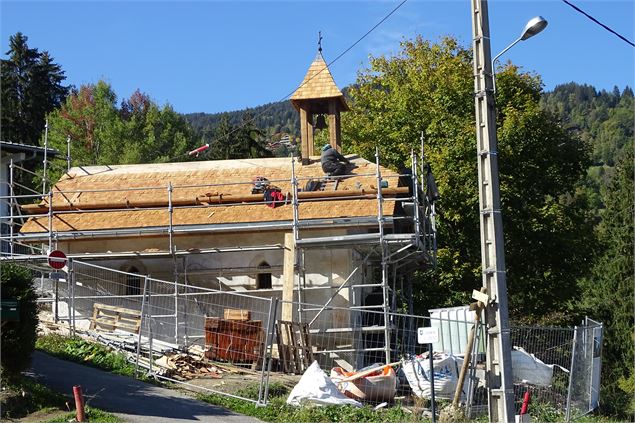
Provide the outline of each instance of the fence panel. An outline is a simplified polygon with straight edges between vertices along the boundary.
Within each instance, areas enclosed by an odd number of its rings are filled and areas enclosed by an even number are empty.
[[[281,380],[291,387],[314,359],[337,379],[343,379],[348,373],[386,362],[402,361],[396,374],[376,374],[376,386],[362,386],[363,402],[377,402],[386,397],[386,380],[392,380],[395,393],[403,404],[414,401],[413,391],[417,390],[408,379],[409,364],[411,377],[417,365],[429,370],[425,362],[429,345],[418,343],[418,328],[439,327],[439,339],[453,336],[445,331],[469,333],[474,323],[468,321],[384,312],[373,306],[343,306],[289,302],[233,291],[221,291],[188,284],[185,279],[176,283],[127,272],[122,272],[76,260],[69,260],[68,273],[61,272],[53,279],[43,256],[22,263],[41,276],[33,280],[44,302],[52,302],[58,319],[69,324],[69,328],[89,335],[125,353],[140,369],[158,378],[184,384],[196,389],[244,399],[265,405],[270,380]],[[523,349],[548,365],[554,365],[550,386],[534,386],[514,382],[516,406],[520,408],[524,392],[531,391],[533,406],[546,405],[566,412],[569,419],[585,414],[597,406],[602,326],[596,322],[589,321],[576,329],[520,326],[511,326],[512,345]],[[484,381],[485,369],[481,330],[478,329],[462,400],[471,415],[487,412],[487,398]],[[459,373],[464,357],[453,357],[440,371],[439,376]],[[436,380],[435,387],[439,399],[451,399],[454,391],[440,386]],[[447,358],[435,355],[435,375],[437,361]],[[103,318],[104,326],[94,325]]]
[[[581,325],[575,328],[575,340],[571,365],[571,381],[569,393],[570,397],[567,419],[574,419],[590,412],[598,406],[599,400],[599,382],[601,366],[601,351],[603,336],[603,329],[602,325],[587,318]]]
[[[209,392],[242,398],[260,404],[266,403],[266,379],[268,375],[268,358],[271,353],[271,325],[275,318],[273,300],[232,292],[225,292],[189,285],[148,278],[144,280],[143,296],[144,300],[140,344],[148,353],[145,357],[141,353],[139,360],[149,368],[156,377],[191,386]],[[155,351],[170,349],[170,345],[179,350],[178,354],[172,355],[167,360]],[[178,372],[169,372],[170,367],[178,367],[172,370],[186,370]],[[183,381],[184,377],[192,376],[191,380]]]
[[[135,273],[123,272],[76,260],[70,260],[67,273],[61,273],[61,280],[35,279],[34,284],[42,294],[48,293],[59,321],[67,322],[71,334],[81,333],[120,351],[136,364],[138,370],[157,378],[183,384],[200,391],[236,397],[262,405],[266,403],[266,399],[272,327],[275,316],[274,300],[235,292],[224,292],[186,284],[155,279]],[[45,261],[32,268],[45,269]]]
[[[529,391],[531,395],[531,403],[533,407],[547,405],[559,410],[567,410],[567,397],[570,375],[570,368],[574,334],[573,328],[522,326],[511,326],[511,341],[513,346],[521,348],[544,363],[553,366],[553,372],[550,386],[543,386],[529,385],[515,381],[514,385],[516,408],[519,412],[525,392]]]

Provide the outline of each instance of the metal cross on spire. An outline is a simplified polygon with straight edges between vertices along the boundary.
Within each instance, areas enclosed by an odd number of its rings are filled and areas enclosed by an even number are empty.
[[[319,31],[318,34],[318,50],[321,54],[322,50],[322,44],[321,46],[322,38],[321,31]]]

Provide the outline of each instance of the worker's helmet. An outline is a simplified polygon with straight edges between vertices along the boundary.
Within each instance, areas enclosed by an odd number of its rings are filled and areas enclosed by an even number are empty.
[[[331,148],[333,147],[329,144],[325,144],[322,148],[322,151],[326,151]]]

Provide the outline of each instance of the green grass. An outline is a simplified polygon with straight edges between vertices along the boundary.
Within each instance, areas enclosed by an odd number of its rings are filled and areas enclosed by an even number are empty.
[[[95,408],[86,407],[85,411],[85,415],[88,422],[111,423],[120,423],[124,421],[118,417],[114,415]],[[46,423],[67,423],[75,418],[75,413],[69,413],[47,421]]]
[[[19,418],[43,409],[61,409],[69,398],[54,391],[28,377],[22,377],[10,382],[4,380],[2,388],[2,398],[0,402],[2,412],[1,418]]]
[[[286,399],[290,390],[284,385],[272,382],[269,387],[269,402],[267,407],[257,407],[251,402],[215,394],[198,394],[197,399],[213,404],[224,407],[236,412],[254,417],[269,422],[333,422],[404,422],[421,423],[431,421],[405,410],[400,404],[375,411],[371,406],[358,407],[348,406],[293,407],[286,404]],[[235,393],[246,398],[257,399],[258,385],[251,385]]]
[[[24,417],[32,413],[39,412],[43,414],[45,419],[45,414],[67,409],[66,404],[74,404],[73,399],[69,396],[58,393],[28,377],[22,377],[10,383],[3,381],[2,391],[1,412],[2,419],[15,419]],[[86,407],[86,414],[88,421],[110,423],[120,423],[122,420],[111,414],[98,409]],[[66,423],[75,417],[75,412],[71,412],[50,421]]]
[[[268,422],[344,422],[348,423],[365,422],[400,422],[423,423],[431,420],[421,417],[421,412],[410,412],[399,404],[375,411],[370,405],[359,408],[350,406],[296,407],[285,404],[290,388],[278,383],[270,383],[269,388],[269,402],[267,407],[257,407],[251,402],[216,394],[200,394],[196,397],[202,401],[227,408],[238,413],[255,417]],[[37,339],[36,348],[60,358],[95,367],[125,376],[134,376],[134,364],[128,362],[124,356],[102,345],[79,338],[70,338],[57,335],[48,335]],[[565,421],[564,412],[553,407],[536,404],[529,407],[533,422],[558,423]],[[617,423],[616,420],[599,416],[585,416],[575,419],[575,423]],[[236,395],[255,400],[258,395],[258,385],[250,385],[238,391]],[[106,417],[96,417],[94,421],[115,422],[120,420],[106,420]],[[475,420],[475,422],[487,422],[487,415]],[[68,421],[72,416],[67,419],[62,418],[52,421]],[[143,378],[154,383],[154,379]],[[95,414],[101,411],[92,409]],[[109,418],[118,419],[113,416]]]
[[[79,363],[112,372],[121,375],[130,377],[134,376],[135,364],[128,362],[125,356],[111,350],[107,347],[100,344],[88,341],[78,337],[65,337],[53,334],[40,337],[36,342],[36,349],[40,350],[54,356],[62,359]]]

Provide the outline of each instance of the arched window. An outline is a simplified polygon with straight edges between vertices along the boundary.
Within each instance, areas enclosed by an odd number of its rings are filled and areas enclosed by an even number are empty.
[[[140,276],[128,274],[126,277],[126,286],[125,295],[141,295],[141,278]],[[128,269],[128,273],[138,274],[139,270],[134,266]]]
[[[270,271],[271,266],[265,260],[258,265],[259,272],[256,279],[256,289],[272,289],[272,275]]]

